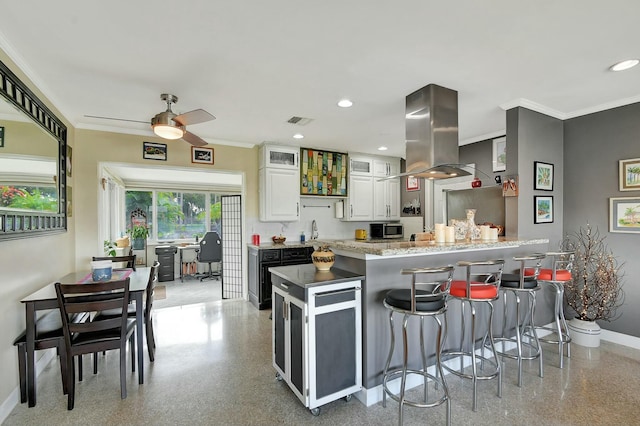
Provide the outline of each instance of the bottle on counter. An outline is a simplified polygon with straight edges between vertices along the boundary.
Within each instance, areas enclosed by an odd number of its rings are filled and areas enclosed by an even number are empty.
[[[300,238],[300,242],[303,243],[305,242],[306,238],[304,231],[301,231]]]

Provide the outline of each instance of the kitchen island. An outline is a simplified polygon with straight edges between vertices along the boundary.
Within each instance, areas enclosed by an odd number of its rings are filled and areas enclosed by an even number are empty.
[[[352,240],[322,240],[314,243],[328,245],[336,255],[335,268],[365,276],[362,288],[362,336],[363,340],[362,363],[363,375],[362,380],[363,390],[354,395],[367,406],[374,404],[382,399],[382,375],[389,349],[390,339],[388,313],[383,304],[383,300],[388,290],[395,288],[409,288],[411,284],[411,277],[400,273],[401,269],[432,266],[453,265],[462,260],[470,261],[494,259],[505,259],[505,271],[515,270],[519,265],[511,259],[515,256],[549,251],[549,239],[513,239],[501,238],[497,241],[478,241],[451,243],[435,243],[431,241],[363,242]],[[444,350],[460,340],[460,304],[450,303],[448,308],[449,324]],[[539,295],[535,318],[536,324],[548,324],[553,318],[553,295],[544,298]],[[418,368],[419,356],[418,344],[419,339],[417,332],[409,336],[409,363]],[[500,322],[495,322],[502,317],[501,304],[495,303],[494,331],[499,331]],[[435,338],[435,330],[426,327],[425,338],[430,339]],[[464,279],[464,270],[456,268],[454,279]],[[399,349],[397,357],[392,360],[391,367],[398,366],[401,362]],[[396,344],[401,346],[401,339],[397,339]],[[416,331],[419,327],[413,327],[412,331]],[[477,330],[478,336],[483,330]]]

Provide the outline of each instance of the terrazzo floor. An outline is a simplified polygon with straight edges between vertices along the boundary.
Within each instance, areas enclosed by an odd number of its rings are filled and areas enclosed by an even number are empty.
[[[268,310],[258,311],[248,301],[219,301],[161,308],[155,311],[155,327],[157,342],[156,362],[150,363],[145,349],[145,385],[138,385],[136,374],[128,374],[128,398],[120,399],[117,350],[100,357],[98,375],[92,374],[89,359],[85,362],[84,381],[77,384],[75,410],[66,410],[66,398],[62,393],[58,361],[51,362],[37,379],[37,407],[28,408],[26,404],[18,404],[3,424],[10,425],[310,425],[392,425],[398,422],[398,404],[390,400],[384,409],[381,402],[368,408],[353,397],[349,403],[342,399],[323,406],[319,416],[313,417],[283,382],[277,381],[271,363],[271,323]],[[556,347],[546,346],[544,378],[538,378],[536,361],[525,363],[523,388],[516,387],[516,366],[514,361],[506,360],[502,399],[497,397],[495,381],[481,382],[479,386],[479,405],[476,413],[471,410],[471,382],[447,375],[452,401],[452,425],[623,425],[640,424],[640,351],[604,341],[599,349],[588,349],[572,344],[572,357],[565,360],[565,369],[559,370]],[[404,408],[404,425],[445,424],[445,406],[430,409]]]

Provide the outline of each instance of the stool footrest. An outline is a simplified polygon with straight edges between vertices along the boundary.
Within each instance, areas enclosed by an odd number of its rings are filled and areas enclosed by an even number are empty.
[[[519,358],[517,354],[509,353],[512,351],[517,349],[517,342],[515,338],[498,337],[494,337],[494,341],[496,346],[496,353],[501,356],[504,357],[517,360]],[[523,349],[527,348],[535,353],[531,355],[522,355],[520,358],[523,360],[533,360],[539,358],[540,354],[539,348],[534,344],[530,342],[521,341],[521,345]],[[498,350],[499,343],[513,343],[515,346],[507,351],[503,350]],[[534,339],[531,336],[530,339]]]
[[[467,374],[449,365],[454,362],[459,363],[461,358],[469,358],[469,362],[468,365],[463,362],[462,369],[471,368],[472,357],[469,352],[443,352],[441,358],[442,368],[457,376],[469,379],[473,379],[474,378],[472,374]],[[499,367],[495,358],[494,359],[488,358],[482,355],[475,355],[476,362],[485,363],[485,362],[489,364],[489,368],[492,372],[489,374],[483,375],[477,374],[476,376],[477,380],[489,380],[498,377],[499,373]],[[487,370],[487,367],[481,367],[480,370]]]
[[[420,408],[429,408],[438,406],[446,402],[449,398],[446,390],[447,388],[443,378],[437,378],[433,375],[427,372],[420,370],[407,369],[406,372],[407,377],[413,374],[422,376],[434,382],[436,386],[436,391],[440,385],[443,389],[438,391],[443,394],[437,400],[420,402],[404,399],[403,404]],[[383,381],[383,389],[390,398],[397,402],[400,402],[400,396],[390,391],[387,385],[387,381],[402,377],[403,369],[398,369],[396,370],[388,371]]]
[[[557,329],[555,328],[543,326],[536,326],[535,328],[540,330],[544,330],[552,332],[551,336],[558,335]],[[567,332],[563,330],[561,334],[562,335],[561,339],[562,343],[566,344],[571,342],[571,337]],[[559,344],[560,340],[555,340],[551,338],[545,337],[537,337],[542,342],[554,344]]]

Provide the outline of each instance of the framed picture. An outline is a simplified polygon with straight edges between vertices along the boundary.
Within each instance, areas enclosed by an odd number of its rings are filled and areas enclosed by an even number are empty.
[[[0,147],[4,147],[4,127],[2,126],[0,126]]]
[[[418,177],[412,176],[407,176],[406,183],[406,190],[409,191],[416,191],[420,189],[420,180]]]
[[[147,142],[143,142],[143,159],[147,159],[167,161],[167,146],[166,144]]]
[[[610,198],[610,224],[609,231],[611,232],[626,233],[640,233],[640,197],[622,197],[618,198]]]
[[[553,164],[535,161],[534,164],[534,189],[538,190],[553,191],[554,169]]]
[[[191,149],[192,155],[191,162],[194,163],[208,164],[213,165],[214,163],[214,152],[213,148],[205,148],[192,146]]]
[[[493,172],[506,171],[506,137],[501,137],[493,140],[492,158]]]
[[[534,196],[534,224],[545,223],[553,223],[553,196]]]
[[[300,150],[300,195],[325,196],[348,196],[348,181],[347,174],[349,162],[347,153],[318,150],[302,147]]]
[[[619,191],[633,191],[635,190],[640,191],[640,158],[634,158],[636,159],[619,160]]]

